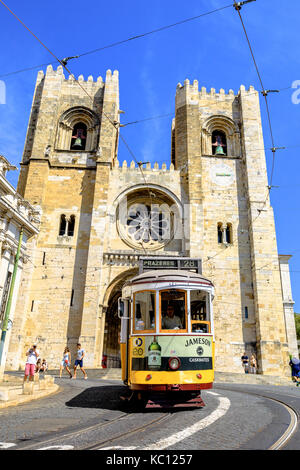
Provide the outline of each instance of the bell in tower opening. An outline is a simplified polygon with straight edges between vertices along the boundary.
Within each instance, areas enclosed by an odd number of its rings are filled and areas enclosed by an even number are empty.
[[[212,134],[212,153],[215,155],[227,155],[227,151],[226,138],[225,134],[221,131],[214,131]]]
[[[87,130],[86,125],[82,123],[79,123],[74,126],[71,144],[71,149],[78,150],[85,150],[86,142],[86,138]]]

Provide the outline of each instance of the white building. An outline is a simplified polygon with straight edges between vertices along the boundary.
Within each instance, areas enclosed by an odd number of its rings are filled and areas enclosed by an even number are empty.
[[[13,275],[14,265],[20,237],[21,228],[23,228],[23,233],[19,258],[13,290],[7,335],[6,336],[0,366],[0,373],[4,370],[11,329],[14,322],[14,312],[20,283],[21,275],[24,266],[30,259],[30,252],[34,247],[35,243],[34,236],[39,233],[40,213],[39,209],[32,206],[18,194],[13,186],[6,180],[6,174],[8,170],[14,170],[17,168],[10,164],[6,158],[0,155],[0,333],[2,332],[3,324]]]

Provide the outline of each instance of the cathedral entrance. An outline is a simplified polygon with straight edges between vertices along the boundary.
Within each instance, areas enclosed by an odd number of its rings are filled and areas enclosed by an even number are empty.
[[[108,307],[106,313],[104,334],[103,347],[103,353],[102,366],[105,368],[121,368],[120,349],[119,343],[120,325],[120,320],[118,317],[118,298],[121,297],[121,290],[117,290],[110,298]]]
[[[103,341],[102,368],[121,368],[120,346],[119,342],[121,326],[121,322],[118,316],[118,298],[122,296],[122,290],[123,286],[127,280],[137,274],[137,270],[136,269],[130,270],[117,277],[109,286],[106,293],[106,308],[105,325]]]

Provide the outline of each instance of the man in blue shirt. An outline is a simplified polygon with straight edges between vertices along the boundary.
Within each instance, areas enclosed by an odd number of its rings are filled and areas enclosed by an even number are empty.
[[[81,344],[79,342],[77,345],[77,353],[75,362],[74,367],[74,372],[73,379],[76,379],[76,370],[78,366],[79,366],[84,375],[84,379],[87,379],[87,375],[84,369],[83,368],[83,358],[85,354],[85,353],[84,349],[81,348]]]

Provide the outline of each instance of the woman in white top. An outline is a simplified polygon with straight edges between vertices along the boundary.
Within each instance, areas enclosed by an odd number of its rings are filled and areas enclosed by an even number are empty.
[[[66,347],[63,354],[63,358],[60,367],[60,379],[62,375],[63,368],[65,368],[69,374],[70,378],[72,378],[72,375],[70,371],[69,367],[71,363],[71,355],[70,351],[68,347]]]
[[[34,343],[32,347],[28,350],[26,354],[27,358],[25,366],[24,382],[28,381],[27,380],[28,375],[29,376],[29,380],[32,381],[34,380],[34,376],[38,357],[39,353],[37,349],[37,345]]]

